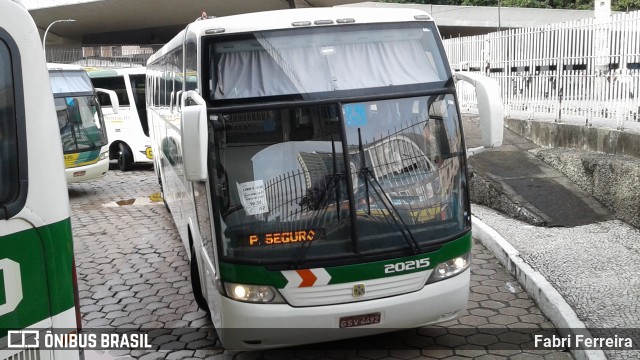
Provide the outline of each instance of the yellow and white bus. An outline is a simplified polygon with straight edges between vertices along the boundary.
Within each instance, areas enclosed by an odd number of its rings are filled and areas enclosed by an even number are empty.
[[[54,350],[26,347],[21,334],[17,335],[12,331],[30,329],[53,329],[77,332],[81,322],[78,303],[67,187],[64,171],[63,154],[53,97],[42,47],[35,24],[27,11],[18,1],[0,0],[0,105],[0,359],[42,359],[71,360],[80,358],[78,351]]]
[[[209,313],[224,346],[230,349],[271,348],[338,339],[442,322],[455,318],[466,309],[470,281],[471,219],[465,149],[454,78],[433,19],[427,13],[412,9],[311,8],[255,13],[194,21],[149,59],[147,65],[147,105],[157,173],[164,197],[190,257],[193,291],[198,304]],[[460,75],[476,85],[482,125],[487,128],[485,146],[497,146],[502,142],[502,107],[495,81]]]
[[[82,67],[74,65],[48,63],[47,67],[49,71],[50,82],[53,93],[64,156],[67,182],[71,183],[89,180],[104,176],[109,168],[109,155],[107,133],[102,112],[96,96],[96,92],[86,72]],[[111,91],[111,98],[115,100],[115,93]]]
[[[145,102],[145,67],[136,67],[134,68],[110,69],[87,69],[92,82],[98,92],[99,100],[105,115],[105,120],[110,143],[109,148],[111,159],[117,159],[119,169],[123,171],[131,170],[133,163],[152,163],[153,159]],[[113,99],[106,89],[115,92],[117,100]]]

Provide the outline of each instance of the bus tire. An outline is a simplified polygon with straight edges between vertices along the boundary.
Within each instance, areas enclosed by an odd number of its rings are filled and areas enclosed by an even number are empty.
[[[118,160],[118,166],[121,171],[127,171],[131,169],[133,161],[133,156],[128,146],[124,143],[120,143],[119,148],[117,160]]]
[[[197,259],[195,255],[195,251],[193,245],[191,245],[191,262],[190,260],[191,283],[195,300],[199,308],[204,311],[209,313],[209,309],[206,300],[203,295],[201,285],[199,272],[198,267]]]

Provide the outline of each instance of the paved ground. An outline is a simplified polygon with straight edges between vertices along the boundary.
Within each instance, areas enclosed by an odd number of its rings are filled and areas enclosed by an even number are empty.
[[[456,358],[571,359],[569,352],[525,349],[531,349],[531,329],[544,329],[554,332],[553,326],[516,282],[481,244],[474,244],[471,291],[467,314],[443,326],[408,330],[372,337],[304,347],[251,353],[226,352],[218,346],[216,334],[206,314],[198,309],[192,295],[187,257],[168,213],[163,206],[149,201],[149,197],[158,191],[153,171],[147,167],[130,172],[110,171],[105,178],[87,184],[71,184],[69,188],[84,329],[112,328],[173,329],[157,342],[184,350],[154,352],[130,351],[89,352],[87,359],[233,359],[320,359],[379,359]]]
[[[614,337],[616,333],[621,336],[626,334],[634,339],[636,349],[640,344],[640,275],[634,266],[619,266],[623,264],[636,264],[640,259],[640,231],[618,220],[614,220],[569,228],[556,227],[552,228],[538,227],[510,218],[491,209],[477,205],[472,208],[473,214],[494,229],[520,252],[520,256],[551,283],[595,336]],[[640,359],[640,351],[605,350],[605,354],[612,359]]]
[[[521,209],[528,210],[549,227],[529,225],[536,222],[513,220],[520,215],[507,211],[509,216],[486,207],[476,205],[472,209],[473,214],[496,231],[520,252],[522,259],[546,278],[557,290],[595,336],[613,337],[617,335],[633,337],[636,349],[640,346],[640,274],[632,264],[640,262],[640,230],[613,218],[607,209],[561,174],[529,153],[536,145],[505,129],[505,145],[501,148],[486,152],[468,159],[478,175],[490,180],[510,201]],[[606,355],[614,359],[640,359],[640,351],[605,350]],[[475,118],[465,118],[465,134],[472,145],[478,137]]]

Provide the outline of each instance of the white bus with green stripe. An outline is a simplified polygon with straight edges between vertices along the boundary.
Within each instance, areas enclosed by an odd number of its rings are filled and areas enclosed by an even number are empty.
[[[85,181],[102,177],[106,174],[109,168],[109,152],[106,127],[100,105],[97,99],[96,92],[86,72],[82,67],[75,65],[47,63],[53,93],[64,156],[67,182],[71,183]],[[111,91],[111,97],[116,100],[115,93]]]
[[[22,348],[13,341],[8,345],[9,331],[31,329],[64,329],[75,332],[80,324],[78,308],[73,253],[73,247],[68,198],[60,136],[48,73],[37,29],[27,10],[18,1],[0,0],[0,105],[0,359],[77,359],[81,356],[75,351],[41,350],[37,348]]]
[[[495,82],[478,76],[451,73],[435,23],[427,13],[412,9],[308,8],[196,20],[149,59],[147,65],[147,104],[157,174],[164,198],[190,256],[193,291],[198,304],[209,313],[224,346],[230,349],[272,348],[338,339],[428,325],[453,319],[466,309],[470,281],[471,223],[466,154],[455,85],[456,76],[476,85],[482,126],[486,131],[485,147],[501,145],[502,108]]]

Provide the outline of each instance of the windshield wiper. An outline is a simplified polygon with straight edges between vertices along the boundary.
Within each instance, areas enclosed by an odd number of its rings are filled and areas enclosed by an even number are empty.
[[[96,143],[92,140],[90,135],[88,131],[83,125],[79,124],[78,125],[77,124],[79,133],[82,132],[84,133],[84,137],[91,143],[91,149],[95,149],[97,148]]]
[[[421,251],[419,244],[413,235],[408,225],[404,221],[402,217],[391,201],[387,197],[384,189],[372,173],[371,170],[364,161],[364,153],[360,128],[358,128],[358,132],[359,150],[361,162],[361,172],[365,180],[366,199],[370,215],[369,192],[368,185],[370,181],[374,191],[385,207],[390,217],[400,230],[407,243],[415,254],[419,254]]]

